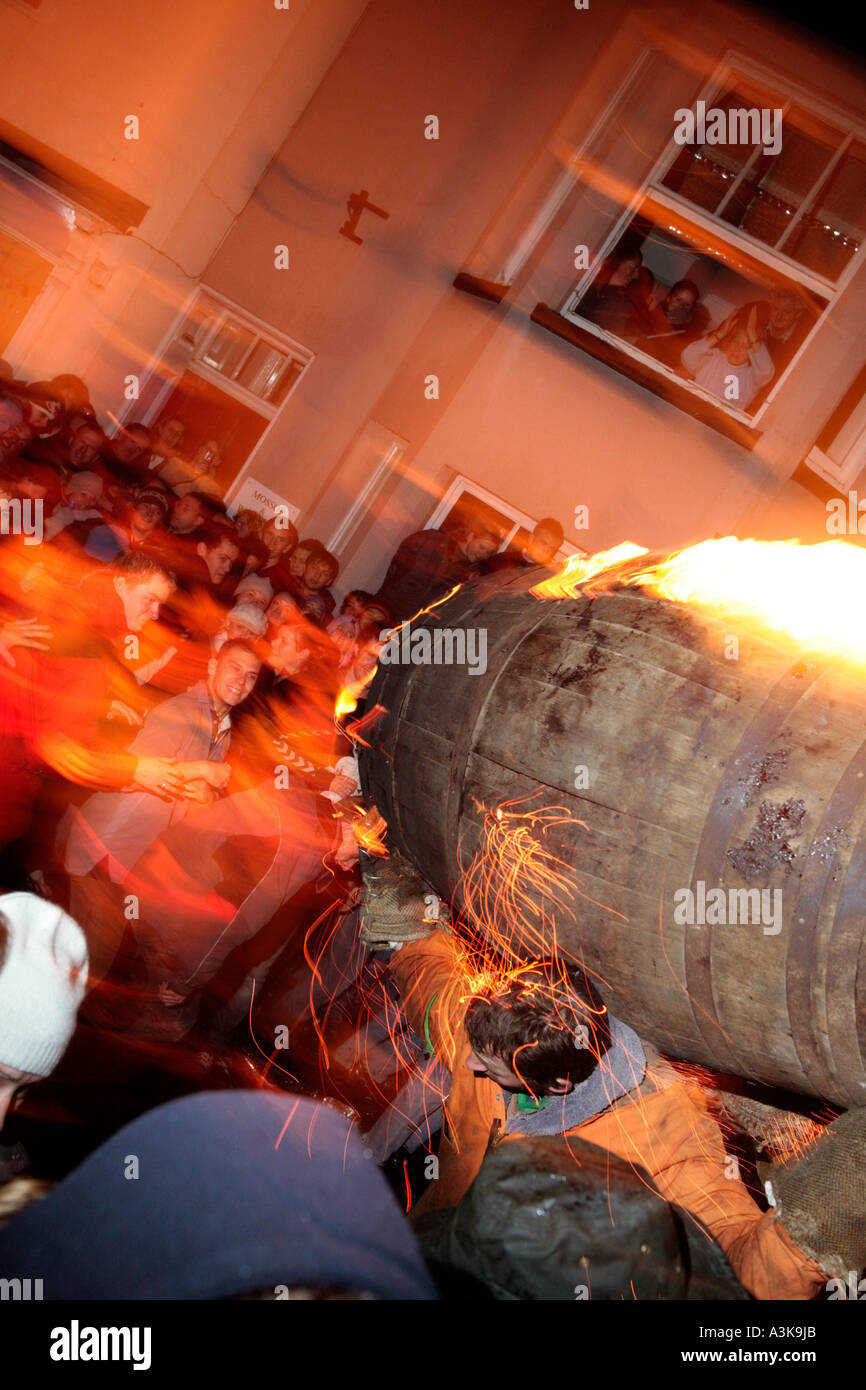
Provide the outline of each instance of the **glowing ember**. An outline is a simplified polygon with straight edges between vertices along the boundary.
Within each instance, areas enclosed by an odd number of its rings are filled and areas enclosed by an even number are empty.
[[[539,598],[577,597],[591,583],[592,592],[623,585],[641,588],[659,598],[673,602],[719,608],[792,637],[809,650],[866,662],[866,615],[857,604],[844,601],[863,592],[866,585],[866,550],[839,540],[805,546],[796,541],[766,542],[729,537],[703,542],[651,563],[637,564],[638,557],[649,552],[628,543],[590,557],[572,557],[561,572],[531,590]]]
[[[376,857],[388,857],[389,852],[384,842],[384,838],[387,831],[387,823],[373,805],[365,813],[362,807],[358,806],[359,818],[353,822],[354,833],[360,847],[369,854]]]

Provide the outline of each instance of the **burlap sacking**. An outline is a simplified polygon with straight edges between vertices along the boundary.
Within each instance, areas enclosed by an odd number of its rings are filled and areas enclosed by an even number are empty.
[[[848,1111],[829,1124],[823,1134],[800,1160],[772,1170],[771,1181],[780,1220],[796,1243],[831,1276],[845,1279],[851,1271],[860,1272],[866,1265],[866,1108],[858,1107]]]
[[[365,854],[361,854],[361,868],[364,881],[364,896],[361,908],[361,940],[370,950],[385,949],[392,943],[416,940],[428,934],[434,922],[425,921],[431,891],[410,862],[394,851],[386,858],[374,859]]]

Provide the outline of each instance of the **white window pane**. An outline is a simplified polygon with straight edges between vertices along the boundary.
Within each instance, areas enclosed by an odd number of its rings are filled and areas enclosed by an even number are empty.
[[[230,378],[234,376],[255,341],[254,335],[234,321],[227,319],[223,323],[202,354],[200,360],[214,370]]]

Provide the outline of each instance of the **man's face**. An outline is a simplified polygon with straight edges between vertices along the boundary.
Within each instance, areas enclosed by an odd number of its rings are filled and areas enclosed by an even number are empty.
[[[142,540],[151,534],[161,519],[163,514],[162,510],[155,502],[145,501],[134,506],[130,514],[130,528],[136,539]]]
[[[89,426],[81,426],[75,432],[70,443],[68,451],[69,461],[74,467],[84,469],[97,457],[102,441],[101,433]]]
[[[477,1052],[471,1048],[466,1064],[468,1069],[478,1077],[486,1077],[507,1090],[527,1092],[527,1082],[517,1075],[498,1055],[485,1052]],[[547,1087],[543,1094],[550,1096],[567,1094],[572,1087],[567,1077],[559,1077],[553,1085]]]
[[[50,398],[46,398],[41,400],[31,399],[27,404],[28,419],[35,434],[42,438],[49,437],[57,432],[60,428],[63,410],[61,401]]]
[[[1,1131],[16,1091],[25,1086],[37,1082],[43,1078],[35,1074],[22,1072],[17,1069],[0,1063],[0,1131]]]
[[[172,509],[170,525],[170,530],[175,534],[181,535],[190,533],[200,525],[203,519],[203,511],[202,506],[198,499],[189,494],[176,501]]]
[[[304,576],[305,571],[310,552],[305,546],[298,546],[289,558],[288,563],[289,570],[293,576],[300,578]]]
[[[286,676],[297,674],[306,665],[310,655],[309,649],[304,644],[303,639],[297,628],[291,625],[285,625],[278,630],[271,644],[270,651],[270,664],[275,671]]]
[[[554,556],[561,542],[561,536],[547,528],[542,527],[535,530],[530,537],[527,547],[527,551],[531,559],[538,564],[547,564]]]
[[[665,311],[668,318],[676,327],[687,323],[691,317],[694,308],[695,300],[694,294],[688,288],[681,288],[671,292],[668,296],[665,307]]]
[[[365,640],[378,636],[380,632],[388,628],[389,617],[385,610],[376,605],[370,605],[363,609],[359,622],[360,634]]]
[[[501,1057],[487,1052],[477,1052],[471,1048],[466,1064],[469,1070],[479,1077],[486,1077],[503,1087],[507,1089],[521,1091],[525,1089],[525,1083],[509,1068]]]
[[[141,579],[134,583],[130,583],[122,577],[115,579],[115,587],[123,604],[127,627],[130,632],[140,632],[148,621],[155,621],[159,618],[160,605],[168,601],[172,588],[170,581],[162,575],[156,573]]]
[[[131,463],[137,460],[148,447],[147,437],[137,431],[123,431],[113,442],[113,451],[116,458],[125,463]]]
[[[92,509],[96,506],[97,498],[91,488],[77,486],[73,476],[65,490],[66,499],[68,504],[77,510]]]
[[[232,708],[240,704],[251,692],[255,684],[261,664],[256,656],[234,647],[224,647],[218,657],[211,661],[208,666],[211,693],[216,703],[225,705]]]
[[[167,452],[178,448],[182,442],[185,432],[183,424],[179,419],[170,418],[161,422],[157,427],[157,442],[161,452]]]
[[[278,593],[272,600],[265,611],[271,626],[280,626],[290,621],[299,611],[298,607],[289,594]]]
[[[0,456],[6,457],[20,449],[34,438],[34,433],[31,427],[23,422],[10,428],[0,436]]]
[[[487,558],[495,553],[498,543],[497,538],[488,533],[470,533],[463,544],[463,550],[466,557],[470,562],[474,563]]]
[[[271,560],[275,560],[285,553],[289,546],[292,538],[290,533],[284,529],[279,530],[272,525],[263,529],[262,538],[267,548]]]
[[[317,590],[326,586],[331,580],[333,568],[330,562],[320,555],[314,555],[307,562],[304,573],[304,581],[309,588]]]
[[[640,256],[633,256],[623,259],[610,278],[609,283],[614,286],[625,287],[632,283],[639,275],[642,265],[642,260]]]
[[[771,298],[769,317],[769,326],[774,336],[784,336],[794,327],[800,315],[801,309],[799,302],[794,296],[780,295]]]
[[[225,579],[239,555],[239,547],[226,537],[214,547],[208,550],[203,544],[198,547],[198,553],[205,561],[213,584],[219,584]]]
[[[231,620],[226,620],[224,627],[225,637],[226,642],[237,640],[252,642],[258,640],[259,634],[242,622]]]

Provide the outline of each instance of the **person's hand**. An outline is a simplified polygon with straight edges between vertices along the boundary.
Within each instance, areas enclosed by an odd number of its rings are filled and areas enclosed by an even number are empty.
[[[132,707],[117,699],[111,701],[106,718],[110,720],[121,720],[134,727],[141,727],[143,723],[143,717],[136,712]]]
[[[180,793],[182,799],[196,802],[200,804],[209,804],[215,800],[217,793],[203,778],[184,780]]]
[[[758,324],[758,305],[757,303],[752,306],[746,324],[746,332],[750,350],[755,348],[760,345],[763,340],[763,335]]]
[[[334,859],[338,867],[345,872],[350,872],[359,861],[359,846],[353,834],[351,839],[347,838],[341,839],[341,843],[334,854]]]
[[[735,321],[739,312],[738,310],[734,310],[713,330],[706,334],[705,340],[710,347],[716,347],[727,337],[736,326]]]
[[[331,780],[328,787],[328,792],[335,795],[337,800],[342,800],[347,797],[360,795],[360,789],[354,779],[337,773]]]
[[[0,626],[0,658],[11,667],[15,667],[16,663],[10,648],[17,646],[43,651],[49,650],[50,641],[53,636],[52,629],[37,618],[9,621]]]
[[[166,800],[177,798],[183,782],[182,773],[168,760],[154,757],[142,756],[137,759],[136,768],[132,784],[134,789],[147,791]]]
[[[200,760],[190,763],[182,763],[179,769],[185,784],[203,783],[218,792],[224,789],[228,782],[231,775],[231,767],[227,763],[208,760]]]

